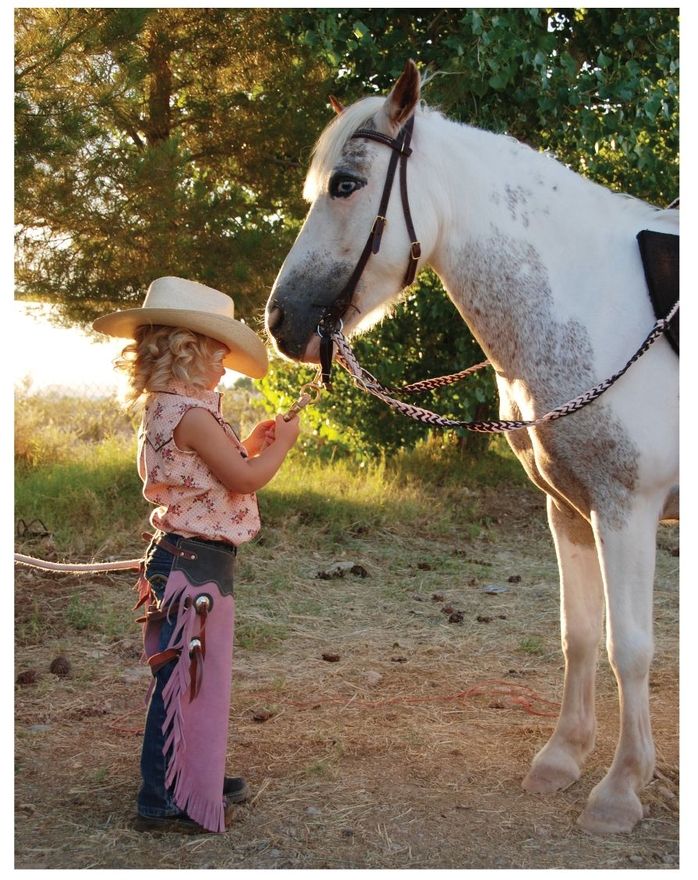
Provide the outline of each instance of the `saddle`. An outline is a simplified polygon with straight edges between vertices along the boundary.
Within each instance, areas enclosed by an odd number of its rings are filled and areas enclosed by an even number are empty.
[[[664,318],[679,298],[679,236],[643,229],[637,236],[647,284],[656,318]],[[678,356],[679,353],[679,313],[677,312],[666,331],[665,336]]]

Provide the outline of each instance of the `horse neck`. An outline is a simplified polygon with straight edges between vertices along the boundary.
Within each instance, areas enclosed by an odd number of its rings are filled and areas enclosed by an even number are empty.
[[[511,139],[442,120],[435,143],[442,189],[437,195],[441,204],[438,241],[430,260],[459,311],[498,372],[507,377],[521,379],[544,396],[553,379],[540,367],[557,353],[569,360],[571,351],[587,361],[602,344],[598,314],[609,306],[609,296],[627,296],[626,286],[614,282],[612,265],[619,260],[612,250],[615,238],[632,241],[643,217],[655,210],[636,200],[622,198],[570,171],[559,163]],[[590,266],[607,276],[590,280]],[[609,222],[618,232],[609,234]]]

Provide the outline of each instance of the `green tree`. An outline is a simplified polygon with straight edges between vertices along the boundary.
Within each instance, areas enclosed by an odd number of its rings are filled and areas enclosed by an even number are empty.
[[[326,73],[302,47],[292,51],[277,11],[266,9],[40,9],[16,9],[16,162],[17,294],[57,302],[66,320],[84,322],[109,309],[139,303],[150,280],[164,274],[186,275],[231,293],[244,317],[256,316],[304,212],[301,203],[302,175],[319,114],[327,115],[326,90],[318,87]]]
[[[382,92],[390,88],[409,56],[434,76],[424,90],[424,100],[441,108],[451,118],[496,132],[505,132],[537,148],[552,151],[561,161],[597,182],[661,205],[678,195],[679,142],[678,115],[679,30],[678,8],[632,8],[547,9],[494,8],[480,9],[362,9],[293,11],[296,41],[307,46],[337,71],[335,93],[346,104],[371,91]]]

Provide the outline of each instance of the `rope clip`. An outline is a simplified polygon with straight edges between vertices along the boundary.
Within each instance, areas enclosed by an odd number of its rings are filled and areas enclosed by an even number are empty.
[[[318,374],[314,380],[301,386],[298,398],[283,417],[284,421],[289,421],[308,405],[317,403],[323,390],[323,386],[321,382],[321,374],[318,370]]]

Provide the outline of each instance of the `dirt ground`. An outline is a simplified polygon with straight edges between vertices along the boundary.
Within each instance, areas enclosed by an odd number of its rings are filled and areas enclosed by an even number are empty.
[[[549,797],[528,795],[519,787],[531,759],[551,733],[562,681],[556,569],[541,496],[526,487],[486,491],[479,502],[488,515],[487,527],[466,542],[357,528],[342,547],[298,530],[297,541],[307,552],[268,543],[241,562],[228,771],[245,775],[254,791],[252,802],[239,807],[225,835],[141,834],[132,829],[147,669],[139,665],[140,631],[131,622],[132,575],[76,577],[18,570],[16,675],[30,680],[16,685],[16,867],[33,869],[222,868],[563,868],[676,869],[679,865],[678,766],[678,530],[660,528],[655,602],[656,654],[650,683],[657,758],[657,775],[641,796],[648,815],[629,835],[589,836],[574,824],[591,788],[601,779],[612,757],[618,728],[615,684],[604,657],[598,666],[598,743],[579,782]],[[255,572],[255,553],[264,551],[268,567],[284,588],[265,606],[259,599],[265,585]],[[338,559],[362,565],[368,576],[317,577]],[[70,661],[70,672],[62,677],[48,670],[58,654]],[[98,623],[88,609],[100,608]]]

